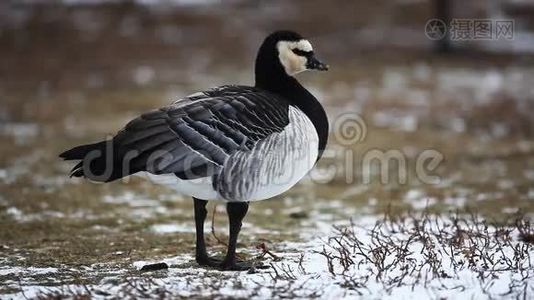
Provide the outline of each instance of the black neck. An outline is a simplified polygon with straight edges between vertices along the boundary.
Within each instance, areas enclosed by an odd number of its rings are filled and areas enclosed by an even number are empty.
[[[286,99],[293,105],[297,107],[307,115],[314,125],[319,137],[319,154],[317,159],[320,158],[326,146],[329,129],[328,120],[325,112],[320,102],[293,77],[287,74],[280,63],[277,55],[270,54],[265,53],[263,45],[260,49],[256,62],[255,71],[255,87],[275,93],[282,96]]]

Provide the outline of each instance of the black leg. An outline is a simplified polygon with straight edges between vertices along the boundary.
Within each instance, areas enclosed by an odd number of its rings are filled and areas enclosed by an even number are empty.
[[[203,266],[216,266],[220,265],[220,261],[210,258],[207,253],[204,236],[204,222],[207,215],[206,204],[207,206],[208,201],[195,198],[193,198],[194,202],[195,221],[196,229],[196,256],[195,256],[197,263]]]
[[[237,262],[236,257],[236,251],[237,239],[242,225],[242,221],[246,214],[249,206],[247,202],[229,202],[227,205],[227,211],[229,218],[229,240],[227,252],[226,256],[224,260],[221,265],[221,268],[225,270],[246,270],[251,267],[251,263],[241,262]]]

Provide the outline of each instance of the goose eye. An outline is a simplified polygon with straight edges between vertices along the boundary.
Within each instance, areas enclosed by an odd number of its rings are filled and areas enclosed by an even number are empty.
[[[291,49],[293,53],[297,55],[306,57],[311,55],[314,53],[310,51],[304,51],[297,48],[293,48],[295,49]]]

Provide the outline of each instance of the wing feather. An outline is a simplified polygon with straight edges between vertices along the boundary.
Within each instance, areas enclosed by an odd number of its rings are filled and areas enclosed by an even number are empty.
[[[173,173],[183,179],[190,179],[209,176],[219,173],[226,160],[238,151],[250,151],[260,141],[277,132],[281,132],[288,123],[288,103],[279,96],[252,87],[234,86],[224,86],[196,94],[177,101],[170,105],[144,114],[129,122],[112,140],[112,177],[108,181],[141,171],[146,171],[156,174]],[[106,156],[88,165],[95,170],[105,170]],[[75,175],[82,173],[79,169]]]

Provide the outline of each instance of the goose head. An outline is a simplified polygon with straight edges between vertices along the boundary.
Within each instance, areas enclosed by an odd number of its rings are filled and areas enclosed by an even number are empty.
[[[311,70],[325,71],[328,70],[328,66],[316,58],[312,45],[309,41],[296,32],[283,30],[285,31],[277,31],[272,33],[265,39],[260,48],[256,60],[256,79],[268,77],[272,80],[276,77],[293,76],[304,71]]]

